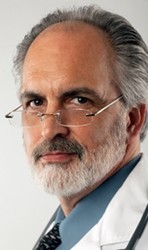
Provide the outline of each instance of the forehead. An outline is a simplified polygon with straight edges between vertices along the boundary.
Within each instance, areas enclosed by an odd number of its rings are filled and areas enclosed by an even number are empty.
[[[67,23],[53,25],[41,33],[34,41],[31,45],[28,51],[24,62],[23,73],[22,91],[27,88],[42,87],[42,90],[45,85],[50,88],[51,86],[56,88],[57,86],[64,87],[67,82],[66,88],[71,84],[76,84],[76,83],[84,85],[88,82],[96,88],[97,85],[100,88],[105,87],[112,82],[112,66],[115,59],[115,54],[107,36],[102,31],[95,27],[81,22],[78,22],[73,24]]]

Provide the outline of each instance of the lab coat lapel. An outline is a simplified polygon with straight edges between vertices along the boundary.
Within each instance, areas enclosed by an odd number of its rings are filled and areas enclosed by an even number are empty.
[[[148,192],[146,192],[147,188],[148,168],[147,164],[145,163],[145,159],[142,158],[139,163],[129,176],[112,200],[107,208],[105,213],[102,219],[101,238],[100,244],[106,246],[110,244],[118,244],[122,243],[123,248],[126,246],[139,222],[146,206],[148,199],[148,195],[147,197]],[[121,247],[116,249],[122,249]]]
[[[102,218],[78,243],[71,250],[83,250],[81,249],[90,250],[115,250],[124,249],[129,241],[132,235],[140,220],[144,210],[148,201],[148,179],[147,181],[148,175],[148,165],[146,161],[142,158],[135,168],[111,201],[106,210]]]

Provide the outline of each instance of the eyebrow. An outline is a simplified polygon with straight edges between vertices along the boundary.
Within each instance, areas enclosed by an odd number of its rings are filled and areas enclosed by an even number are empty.
[[[96,103],[104,103],[106,100],[96,93],[97,92],[89,88],[85,87],[81,87],[79,88],[73,88],[65,92],[61,93],[60,94],[59,99],[63,100],[67,98],[74,97],[79,95],[84,94],[88,96],[91,96]],[[46,99],[46,96],[41,94],[41,93],[31,90],[29,91],[24,91],[24,92],[20,94],[19,98],[22,103],[24,99],[30,99],[39,98]]]
[[[24,91],[24,92],[20,94],[19,98],[21,102],[25,99],[31,99],[38,98],[42,98],[42,99],[46,97],[42,95],[38,92],[30,91]]]
[[[78,95],[85,94],[89,96],[93,97],[94,101],[101,103],[105,101],[104,99],[99,96],[96,92],[96,91],[93,90],[89,88],[85,87],[80,87],[82,88],[74,88],[67,91],[61,94],[61,96],[60,96],[62,99],[70,97],[74,97]]]

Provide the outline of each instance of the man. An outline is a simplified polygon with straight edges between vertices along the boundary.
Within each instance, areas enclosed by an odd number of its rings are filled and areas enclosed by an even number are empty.
[[[19,46],[14,63],[17,79],[20,83],[20,89],[19,93],[21,106],[7,115],[15,124],[15,118],[20,118],[19,122],[23,127],[24,143],[27,155],[35,177],[47,192],[54,194],[59,198],[60,206],[55,216],[52,226],[47,227],[46,236],[38,242],[34,249],[82,250],[109,249],[117,250],[126,248],[140,220],[148,202],[148,165],[146,157],[140,150],[140,144],[146,135],[148,124],[148,50],[142,38],[132,26],[123,18],[94,6],[53,12],[46,17],[27,34]],[[55,225],[56,241],[51,243],[49,230]]]

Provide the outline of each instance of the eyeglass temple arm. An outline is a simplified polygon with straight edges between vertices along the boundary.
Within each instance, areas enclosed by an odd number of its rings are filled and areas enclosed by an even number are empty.
[[[6,113],[5,118],[13,118],[12,114],[11,116],[10,114],[11,113],[7,114]]]
[[[86,114],[86,116],[95,116],[99,114],[111,106],[123,97],[123,95],[120,95],[118,98],[113,101],[103,108],[95,113],[90,114]]]
[[[13,114],[12,116],[11,113],[16,111],[17,110],[21,107],[23,106],[21,105],[19,106],[7,114],[6,113],[5,118],[13,118]]]

